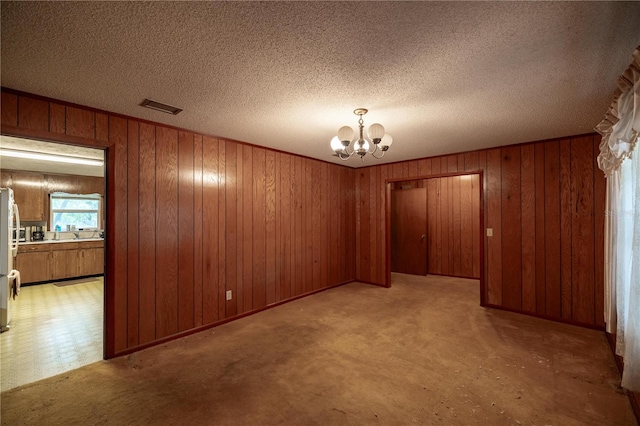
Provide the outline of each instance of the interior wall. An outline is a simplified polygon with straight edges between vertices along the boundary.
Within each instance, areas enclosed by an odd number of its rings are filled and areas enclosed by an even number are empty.
[[[450,176],[425,180],[427,194],[428,254],[428,273],[433,274],[480,279],[480,253],[479,246],[480,242],[479,185],[479,175]]]
[[[107,356],[114,356],[182,333],[219,323],[279,302],[354,279],[355,218],[355,171],[345,167],[86,108],[3,89],[1,118],[2,134],[107,148],[107,271],[106,306],[107,328]],[[225,295],[230,289],[234,297],[227,302]]]
[[[481,203],[485,228],[493,229],[493,236],[487,237],[484,229],[484,299],[486,305],[598,328],[604,328],[603,310],[604,290],[603,274],[605,179],[596,164],[599,141],[595,134],[565,138],[362,168],[357,170],[356,189],[356,258],[361,260],[356,266],[356,278],[361,281],[385,285],[387,276],[385,229],[385,180],[408,180],[433,175],[483,170],[483,191]]]

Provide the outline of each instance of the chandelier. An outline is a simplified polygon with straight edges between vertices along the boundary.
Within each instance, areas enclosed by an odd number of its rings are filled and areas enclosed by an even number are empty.
[[[377,123],[371,125],[368,129],[368,138],[364,137],[363,132],[364,129],[363,116],[369,111],[364,108],[358,108],[354,110],[354,114],[358,116],[359,136],[354,138],[354,130],[348,126],[341,127],[338,131],[338,135],[333,138],[330,144],[332,149],[339,158],[346,161],[355,154],[359,155],[362,162],[367,153],[378,159],[382,158],[393,142],[393,138],[387,133],[382,125]],[[371,144],[373,144],[373,148],[370,150]]]

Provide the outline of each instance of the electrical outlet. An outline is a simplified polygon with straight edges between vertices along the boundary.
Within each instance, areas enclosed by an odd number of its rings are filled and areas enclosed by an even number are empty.
[[[227,300],[232,300],[232,290],[227,290],[226,293],[226,300],[229,301]]]
[[[493,235],[493,229],[491,228],[487,228],[486,233],[488,237],[492,237]]]

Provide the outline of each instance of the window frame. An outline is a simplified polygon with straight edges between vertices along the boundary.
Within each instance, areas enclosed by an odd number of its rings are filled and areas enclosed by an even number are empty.
[[[49,194],[49,216],[50,230],[54,230],[55,225],[54,216],[57,213],[97,213],[97,224],[95,228],[91,227],[82,229],[96,230],[101,229],[102,217],[102,197],[99,193],[91,194],[74,194],[59,192]],[[98,203],[96,209],[53,209],[53,201],[55,198],[59,199],[94,200]],[[64,231],[67,229],[63,229],[60,231]]]

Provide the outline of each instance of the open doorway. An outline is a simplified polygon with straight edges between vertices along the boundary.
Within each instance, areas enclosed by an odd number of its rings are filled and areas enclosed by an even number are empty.
[[[20,293],[13,299],[8,331],[0,334],[2,357],[0,386],[3,391],[89,364],[103,359],[104,347],[104,282],[105,253],[104,236],[106,217],[104,150],[70,146],[56,143],[1,136],[0,142],[3,152],[0,186],[11,188],[21,216],[20,243],[14,264],[21,276]]]
[[[387,286],[391,286],[391,272],[395,272],[418,275],[438,275],[476,279],[480,280],[482,299],[483,275],[483,252],[482,171],[465,172],[387,182],[387,202],[389,206],[389,220],[387,224],[388,242],[387,247],[390,264]]]

